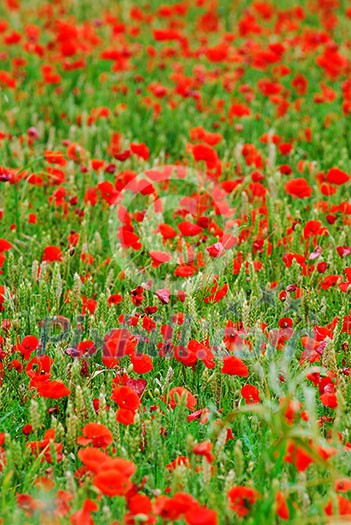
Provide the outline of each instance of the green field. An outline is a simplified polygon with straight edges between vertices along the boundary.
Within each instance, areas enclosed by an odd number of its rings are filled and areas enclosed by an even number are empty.
[[[351,523],[351,6],[350,0],[271,1],[208,0],[150,1],[2,0],[0,12],[0,525],[127,525],[158,524],[215,525],[332,524]]]

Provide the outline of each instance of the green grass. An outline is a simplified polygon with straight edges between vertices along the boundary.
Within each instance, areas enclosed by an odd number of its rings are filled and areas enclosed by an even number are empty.
[[[350,418],[351,270],[351,173],[350,6],[344,2],[218,2],[167,2],[172,15],[163,17],[159,0],[142,3],[104,2],[23,2],[15,10],[8,1],[0,7],[0,475],[1,494],[0,515],[4,524],[113,524],[168,523],[194,525],[347,523],[351,518]],[[80,439],[93,422],[112,434],[104,452],[109,456],[95,466],[82,464],[82,450],[92,445]],[[115,399],[118,379],[128,380],[129,394],[139,399],[132,424],[124,424]],[[114,490],[123,473],[116,457],[134,463],[133,485],[113,496],[98,482],[112,472]],[[111,368],[106,360],[108,344],[116,329],[128,331],[134,351],[127,348]],[[253,500],[232,501],[227,493],[234,487],[256,491]],[[153,30],[170,28],[180,34],[179,40],[156,41]],[[51,359],[51,377],[32,379],[45,355]],[[180,222],[199,224],[203,230],[193,237],[180,233]],[[213,61],[208,52],[224,42],[228,43],[227,57]],[[231,105],[240,103],[251,110],[249,116],[229,118]],[[162,251],[173,259],[155,268],[149,251]],[[59,77],[53,85],[43,77],[42,67],[50,64]],[[93,341],[96,353],[78,356],[80,342]],[[289,182],[302,177],[310,190],[304,197]],[[25,336],[37,337],[37,344],[27,356],[21,344]],[[196,407],[172,392],[179,386],[195,397]],[[163,168],[177,165],[184,171],[184,181],[173,171],[168,182]],[[242,368],[229,374],[223,366],[235,355]],[[301,73],[307,81],[306,91],[300,94],[292,82]],[[280,93],[262,93],[262,80],[278,84]],[[175,230],[174,238],[165,239],[159,226],[164,222]],[[196,160],[194,144],[207,145],[207,157]],[[144,373],[137,354],[151,357],[151,369]],[[132,151],[136,144],[146,144],[149,152],[145,158]],[[214,259],[209,253],[223,242],[225,257]],[[102,53],[113,49],[120,55],[116,61],[102,59]],[[255,387],[256,403],[245,396],[244,386]],[[112,152],[111,142],[114,132],[120,133],[120,145]],[[61,161],[49,162],[47,150],[62,154]],[[45,262],[47,249],[54,246],[59,256]],[[201,351],[192,360],[183,353],[197,346]],[[6,40],[13,30],[22,38],[13,45]],[[204,457],[193,448],[202,442],[209,449]],[[55,438],[43,446],[47,430],[55,430]],[[282,154],[279,144],[293,145],[290,154]],[[185,263],[193,275],[177,276]],[[130,230],[135,233],[134,246],[126,246]],[[283,55],[271,56],[278,43],[283,46]],[[70,389],[61,395],[53,380]],[[81,67],[70,70],[66,66],[83,59]],[[194,128],[203,128],[202,136],[193,140]],[[149,169],[164,173],[157,182]],[[152,193],[136,184],[152,183]],[[236,238],[228,248],[224,233]],[[171,469],[177,457],[186,462]],[[60,24],[69,24],[58,37]],[[17,83],[12,87],[4,72]],[[210,27],[218,14],[218,27]],[[25,35],[38,33],[37,41]],[[181,509],[179,499],[189,498]],[[259,13],[269,8],[267,19]]]

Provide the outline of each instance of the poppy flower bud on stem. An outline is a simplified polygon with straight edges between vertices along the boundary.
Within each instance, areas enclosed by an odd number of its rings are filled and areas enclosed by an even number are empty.
[[[79,436],[81,424],[79,418],[75,415],[73,406],[71,402],[68,402],[67,411],[66,426],[67,430],[66,437],[68,444],[73,447],[76,443],[77,437]]]
[[[167,391],[168,387],[172,380],[174,375],[174,371],[172,367],[169,367],[165,378],[163,387],[162,392],[162,394]]]
[[[195,440],[193,435],[192,434],[188,434],[186,437],[185,445],[185,449],[187,456],[191,456],[193,452],[193,449],[195,444]]]
[[[215,398],[215,402],[217,407],[220,407],[222,403],[222,388],[223,376],[220,370],[220,369],[216,370],[215,370],[211,377],[209,379],[210,386],[212,390],[213,394]]]
[[[102,508],[102,512],[104,519],[105,519],[109,522],[110,522],[112,517],[112,513],[110,507],[108,505],[104,505]]]
[[[245,463],[242,447],[242,441],[238,439],[235,444],[234,449],[234,461],[236,478],[239,479],[242,477],[244,471]]]
[[[327,336],[326,341],[326,345],[323,351],[322,358],[322,366],[333,371],[333,372],[337,374],[338,370],[335,351],[334,341],[330,339]]]
[[[212,465],[207,460],[205,456],[202,461],[203,477],[205,487],[209,487],[211,480],[211,475]]]
[[[171,490],[174,495],[177,491],[181,491],[184,486],[185,486],[187,479],[187,468],[183,465],[179,465],[174,469],[173,473],[171,485]]]
[[[224,484],[224,493],[227,494],[231,487],[234,486],[236,478],[236,474],[234,470],[235,469],[230,469],[225,479]]]
[[[81,364],[79,360],[78,359],[74,361],[73,362],[69,368],[69,370],[67,366],[67,373],[70,377],[69,385],[68,386],[69,388],[74,390],[76,386],[80,384],[82,378],[80,372],[81,368]],[[59,361],[59,360],[55,358],[55,363]],[[63,352],[62,355],[64,355]]]
[[[33,432],[38,432],[40,429],[42,425],[41,424],[41,413],[39,409],[39,404],[36,400],[32,399],[31,402],[29,412],[29,417],[30,425],[32,426]]]
[[[311,504],[311,502],[310,498],[306,489],[306,483],[307,481],[306,476],[306,472],[299,472],[298,475],[298,484],[297,482],[298,488],[299,504],[300,504],[305,514],[306,513],[308,512]]]
[[[51,427],[55,432],[55,440],[56,438],[57,442],[61,442],[64,438],[65,434],[65,430],[61,422],[60,423],[54,415],[52,415],[51,418]]]
[[[121,448],[120,424],[117,420],[116,416],[114,411],[111,407],[108,413],[108,418],[109,422],[108,426],[112,432],[112,433],[116,447],[117,453],[119,453]]]
[[[185,302],[185,306],[188,313],[191,319],[192,324],[193,324],[197,323],[198,317],[195,298],[192,294],[189,293],[186,298]]]
[[[255,465],[255,463],[252,459],[251,461],[249,461],[247,468],[247,472],[249,473],[253,472]]]
[[[227,433],[228,427],[224,427],[220,432],[217,439],[215,446],[215,455],[219,462],[220,460],[221,462],[222,456],[224,456],[225,445],[227,440]]]
[[[248,302],[245,298],[242,304],[242,315],[243,325],[245,329],[248,329],[250,325],[250,306]]]
[[[80,385],[77,385],[75,389],[75,403],[77,415],[78,413],[82,419],[83,420],[85,413],[85,406],[82,388],[81,387]]]
[[[96,414],[94,406],[92,400],[89,388],[85,386],[82,388],[83,394],[84,402],[86,413],[86,417],[88,421],[96,421]]]
[[[34,283],[37,282],[38,278],[39,266],[39,262],[36,260],[34,260],[32,264],[32,270],[31,274],[32,280]]]
[[[66,470],[65,472],[66,484],[67,491],[75,497],[76,497],[77,493],[77,488],[73,473],[69,470]]]
[[[104,390],[104,385],[103,384],[100,391],[99,400],[99,411],[98,416],[99,422],[106,425],[107,423],[107,417],[106,406],[107,408],[106,394]]]
[[[74,282],[72,290],[71,303],[72,307],[72,311],[75,312],[80,304],[81,300],[81,291],[82,283],[79,275],[76,273],[74,276]]]
[[[44,260],[41,264],[40,268],[39,279],[39,285],[45,282],[48,265],[49,264],[45,261]]]

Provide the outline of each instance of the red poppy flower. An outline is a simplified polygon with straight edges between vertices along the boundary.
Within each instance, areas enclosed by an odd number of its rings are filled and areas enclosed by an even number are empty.
[[[44,253],[42,259],[44,261],[53,262],[58,261],[62,261],[62,252],[58,247],[54,246],[49,246],[44,249]]]
[[[143,374],[147,373],[152,370],[153,370],[153,364],[152,360],[150,356],[146,354],[141,354],[135,353],[137,354],[132,355],[130,359],[131,359],[131,363],[133,364],[133,370],[138,374]]]
[[[112,183],[108,181],[104,181],[98,184],[98,188],[101,193],[101,196],[103,200],[107,202],[110,206],[114,204],[115,203],[118,196],[118,193]]]
[[[187,348],[186,348],[180,345],[178,345],[175,349],[174,356],[176,360],[180,362],[185,366],[193,367],[197,362],[198,358],[196,351],[198,349],[189,344]]]
[[[250,511],[252,507],[258,498],[259,494],[255,489],[249,487],[243,486],[236,486],[229,490],[228,495],[230,502],[230,508],[240,517],[245,517]]]
[[[218,288],[218,284],[216,283],[211,289],[211,295],[207,297],[204,298],[204,302],[207,304],[217,303],[227,295],[229,289],[229,285],[228,284],[224,284],[221,288]]]
[[[288,506],[286,502],[286,498],[284,497],[283,493],[278,491],[275,498],[276,502],[276,511],[278,516],[283,520],[288,520],[290,516]]]
[[[229,113],[229,118],[238,117],[240,118],[246,116],[250,116],[251,112],[250,108],[246,105],[241,103],[235,103],[230,106]]]
[[[119,304],[123,299],[122,295],[118,294],[113,294],[108,297],[108,304],[109,306],[113,306]]]
[[[208,167],[214,167],[217,163],[219,159],[216,150],[210,146],[205,144],[198,144],[192,147],[192,153],[196,161],[205,161]]]
[[[293,145],[289,143],[282,143],[278,145],[278,148],[281,154],[284,155],[288,155],[291,153]]]
[[[335,393],[327,392],[320,396],[321,404],[322,402],[323,406],[330,407],[328,408],[334,409],[336,408],[338,404],[337,401],[337,397]]]
[[[338,255],[342,258],[345,257],[349,257],[347,256],[351,255],[351,246],[337,246],[336,250],[337,250]]]
[[[63,447],[62,443],[58,443],[54,442],[55,436],[55,429],[48,429],[45,433],[43,439],[40,441],[28,442],[27,446],[31,451],[31,452],[37,456],[40,454],[43,454],[43,456],[48,463],[53,463],[53,458],[51,453],[52,449],[55,451],[56,459],[59,463],[63,458],[62,451]]]
[[[249,385],[244,385],[241,389],[241,394],[245,400],[247,404],[252,404],[261,402],[260,401],[260,397],[259,390],[253,385],[251,385],[247,384]]]
[[[93,473],[97,473],[100,468],[109,460],[109,456],[98,448],[92,447],[88,447],[78,451],[78,456],[82,463]]]
[[[347,478],[336,479],[334,487],[337,492],[347,492],[351,491],[351,479]]]
[[[207,251],[210,256],[211,257],[215,258],[224,256],[225,255],[225,251],[222,243],[220,242],[218,242],[206,248]]]
[[[152,259],[152,266],[156,268],[162,264],[168,262],[172,259],[171,255],[165,252],[159,251],[150,251],[149,254]]]
[[[103,355],[102,360],[106,367],[111,368],[118,367],[119,359],[127,355],[134,353],[138,342],[127,329],[121,328],[123,329],[117,329],[112,331],[109,335],[105,336],[105,343],[103,347]]]
[[[139,144],[133,143],[130,146],[130,148],[133,153],[141,158],[146,161],[147,160],[148,160],[150,155],[150,151],[148,147],[144,144],[143,143]]]
[[[74,347],[66,349],[66,353],[72,357],[88,357],[95,354],[97,350],[97,349],[94,342],[90,340],[85,340],[87,341],[81,341],[77,344],[75,348]]]
[[[38,507],[38,503],[37,502],[33,497],[28,494],[23,494],[17,493],[16,496],[16,500],[18,507],[19,507],[24,510],[28,516],[30,516],[36,511]]]
[[[1,313],[4,309],[3,305],[5,301],[5,287],[1,285],[0,286],[0,311]]]
[[[129,478],[124,475],[120,470],[112,468],[105,468],[96,474],[93,482],[94,486],[98,488],[103,494],[110,497],[119,496],[123,496],[132,488],[133,484]]]
[[[27,436],[33,431],[32,425],[28,424],[24,425],[22,429],[22,433]]]
[[[334,186],[325,182],[323,182],[320,186],[320,190],[322,194],[328,196],[333,195],[337,192],[337,188]],[[329,221],[327,217],[328,223]],[[330,217],[332,216],[327,216]],[[336,218],[335,219],[336,221]]]
[[[169,225],[164,223],[162,224],[160,224],[158,228],[162,236],[165,240],[170,239],[171,239],[177,236],[177,233],[175,229]]]
[[[307,181],[303,178],[295,178],[297,179],[292,179],[286,182],[285,186],[285,190],[287,194],[291,195],[295,198],[301,198],[310,197],[312,193],[312,188],[309,186]]]
[[[31,354],[39,347],[39,341],[37,337],[33,336],[25,336],[19,346],[19,349],[24,359],[27,360],[29,359]]]
[[[305,450],[304,448],[295,445],[295,443],[291,441],[288,445],[287,449],[287,453],[284,458],[286,462],[294,464],[297,470],[301,472],[305,471],[314,460]]]
[[[77,443],[81,445],[87,445],[91,444],[95,447],[107,448],[113,441],[113,437],[112,434],[108,428],[102,424],[92,422],[85,425],[83,429],[83,436],[77,437]]]
[[[11,89],[15,89],[17,85],[16,79],[11,76],[8,72],[4,70],[0,70],[0,85],[1,87],[6,86],[6,87]]]
[[[330,168],[327,174],[327,181],[333,184],[340,185],[342,185],[348,182],[350,178],[348,174],[340,169],[338,168]]]
[[[45,159],[48,163],[53,164],[57,164],[63,166],[65,166],[67,162],[62,152],[61,152],[46,150],[44,153]]]
[[[347,522],[351,517],[351,501],[348,499],[338,494],[337,493],[336,498],[337,507],[335,510],[335,502],[329,501],[327,505],[324,510],[327,515],[330,516],[336,515],[348,517]],[[344,521],[342,518],[340,522]]]
[[[99,509],[97,503],[90,499],[85,499],[83,505],[82,509],[75,512],[70,516],[71,525],[94,525],[95,521],[92,518],[90,513],[95,512]]]
[[[132,410],[121,408],[119,408],[116,412],[116,420],[120,423],[124,425],[130,425],[134,423],[135,419],[135,412]]]
[[[137,251],[141,249],[142,245],[141,245],[139,236],[133,231],[132,231],[127,227],[122,227],[124,228],[120,228],[120,230],[117,236],[121,243],[122,248],[131,248]]]
[[[195,505],[197,504],[197,501],[189,494],[182,492],[177,492],[172,498],[168,498],[164,496],[160,496],[155,503],[155,514],[167,520],[175,521],[177,520]]]
[[[212,452],[213,445],[210,441],[206,441],[198,444],[193,447],[193,453],[196,455],[204,456],[208,462],[208,463],[212,463],[213,462],[215,458]]]
[[[190,139],[192,142],[197,141],[201,141],[206,143],[211,146],[215,146],[216,145],[222,140],[223,140],[223,136],[218,133],[214,133],[206,131],[203,127],[196,127],[194,128],[193,128],[189,131],[190,135]]]
[[[178,266],[174,272],[174,275],[177,276],[187,278],[185,277],[189,277],[195,274],[196,273],[196,269],[192,266],[186,264],[182,264]]]
[[[304,238],[306,239],[310,237],[314,237],[322,235],[328,235],[328,230],[322,225],[321,221],[317,220],[308,220],[304,227]]]
[[[179,224],[178,227],[183,236],[195,236],[200,234],[203,230],[204,229],[196,224],[190,222],[184,221]]]
[[[221,371],[223,374],[234,375],[241,377],[248,377],[249,373],[248,367],[245,364],[241,359],[235,356],[227,356],[229,357],[224,357],[222,370]]]
[[[190,391],[183,387],[175,387],[170,390],[169,395],[169,403],[172,409],[173,409],[178,405],[182,403],[182,399],[185,398],[185,404],[187,408],[193,411],[197,403],[195,396],[192,395]]]
[[[128,508],[131,514],[136,515],[147,515],[151,514],[153,509],[152,507],[152,503],[149,497],[144,494],[139,493],[134,495],[129,498],[127,502],[128,504]]]
[[[167,465],[166,464],[166,468],[169,472],[173,472],[178,466],[182,465],[186,467],[190,467],[190,463],[189,459],[185,456],[178,456],[177,458]]]
[[[174,29],[154,29],[153,32],[153,36],[156,41],[164,42],[182,40],[182,38],[179,32]]]
[[[12,244],[6,240],[2,238],[0,238],[0,252],[3,252],[11,249],[12,248]]]
[[[208,344],[201,343],[196,340],[191,340],[188,344],[186,349],[180,348],[182,347],[177,347],[175,354],[176,359],[183,363],[186,366],[193,366],[198,359],[202,361],[208,369],[213,369],[215,366],[214,356],[212,351]]]
[[[114,388],[112,392],[111,399],[117,403],[120,408],[116,411],[116,419],[121,423],[127,425],[134,423],[135,414],[136,410],[140,407],[141,402],[139,397],[135,390],[127,386],[119,386]]]
[[[35,357],[27,364],[26,369],[26,373],[31,379],[35,383],[47,381],[51,376],[50,368],[53,363],[53,359],[46,355],[44,356],[39,356]]]
[[[112,392],[111,399],[117,403],[119,407],[127,409],[134,411],[138,409],[141,403],[139,397],[133,389],[127,386],[119,386],[114,388]]]
[[[71,395],[70,394],[70,391],[62,382],[58,381],[46,381],[44,382],[39,382],[36,388],[39,395],[46,398],[57,399]]]
[[[187,525],[218,525],[218,519],[216,511],[212,510],[205,506],[201,506],[201,505],[197,503],[192,505],[190,509],[185,512],[184,517]]]
[[[104,168],[105,164],[105,161],[101,159],[91,159],[91,167],[96,171],[98,171]]]

